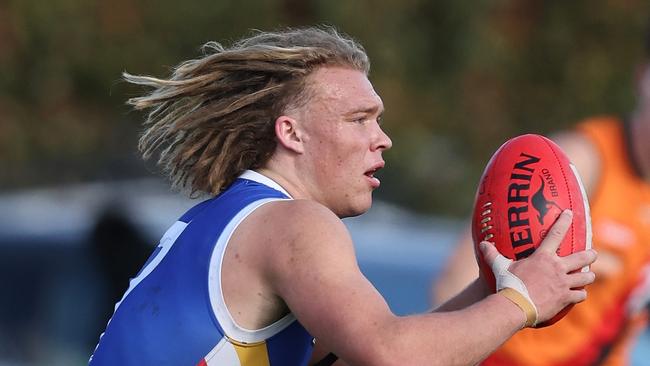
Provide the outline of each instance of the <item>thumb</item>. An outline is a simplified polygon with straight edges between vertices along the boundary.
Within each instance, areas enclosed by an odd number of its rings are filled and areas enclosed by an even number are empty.
[[[484,241],[480,242],[479,247],[487,264],[491,267],[496,259],[500,254],[493,243],[487,241]]]
[[[526,316],[526,322],[525,326],[533,326],[537,323],[538,312],[534,302],[532,300],[524,282],[514,274],[507,270],[513,261],[499,253],[493,243],[485,241],[478,244],[485,260],[490,266],[495,276],[496,284],[496,291],[502,294],[519,306]]]
[[[497,281],[497,289],[501,289],[500,284],[501,282],[500,277],[507,273],[510,265],[513,261],[511,259],[507,258],[501,254],[491,242],[483,241],[479,245],[484,257],[485,261],[491,268],[494,274]]]

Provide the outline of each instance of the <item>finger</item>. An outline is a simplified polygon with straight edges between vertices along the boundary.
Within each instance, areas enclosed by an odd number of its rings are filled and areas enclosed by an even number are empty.
[[[584,289],[578,289],[574,290],[571,290],[568,299],[571,303],[578,303],[583,301],[586,300],[587,296],[587,291]]]
[[[586,286],[594,282],[595,278],[594,272],[577,272],[568,275],[568,279],[567,281],[570,288],[574,289]]]
[[[539,251],[552,252],[556,252],[560,245],[563,239],[571,224],[572,218],[572,212],[568,209],[563,211],[551,228],[545,238],[542,242],[537,250]]]
[[[581,251],[566,256],[561,259],[562,262],[565,267],[567,273],[576,270],[578,270],[595,262],[597,258],[597,254],[595,250],[590,249],[590,250]]]

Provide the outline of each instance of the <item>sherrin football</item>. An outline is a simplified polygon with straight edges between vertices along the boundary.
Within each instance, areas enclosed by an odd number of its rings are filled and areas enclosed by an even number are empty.
[[[495,278],[490,267],[485,261],[477,245],[482,241],[487,240],[493,242],[500,253],[510,259],[519,260],[532,254],[541,243],[546,234],[563,210],[571,209],[573,213],[572,223],[557,252],[559,256],[565,256],[575,252],[591,248],[591,228],[588,203],[585,191],[576,170],[560,147],[550,140],[540,135],[526,134],[508,140],[495,152],[488,163],[480,180],[476,195],[472,221],[472,233],[475,245],[475,251],[480,270],[494,292],[496,288]],[[539,326],[550,325],[563,317],[571,309],[570,305],[553,318]]]

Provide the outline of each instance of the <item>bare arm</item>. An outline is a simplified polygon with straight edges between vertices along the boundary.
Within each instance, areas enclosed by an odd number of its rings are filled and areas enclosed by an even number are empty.
[[[462,310],[401,317],[395,316],[381,296],[359,270],[350,237],[343,223],[324,207],[309,201],[276,202],[261,208],[259,217],[273,218],[269,221],[256,223],[273,227],[275,235],[264,239],[274,249],[268,253],[268,265],[264,270],[271,286],[301,322],[326,349],[330,349],[350,365],[465,365],[477,363],[520,328],[525,323],[525,316],[517,306],[501,295],[492,295]],[[535,297],[539,298],[545,314],[558,311],[570,302],[580,301],[572,292],[564,280],[561,285],[545,277],[547,272],[560,272],[556,276],[566,276],[564,269],[538,260],[528,267],[542,268],[542,278],[537,280]],[[593,258],[582,258],[574,269],[582,267]],[[525,262],[520,269],[525,270]],[[538,294],[538,288],[544,289]]]
[[[457,294],[452,296],[444,301],[441,301],[441,304],[433,310],[439,312],[453,311],[462,309],[484,299],[486,297],[491,294],[485,283],[485,281],[481,278],[476,277],[470,284],[466,286]]]
[[[570,159],[570,160],[576,167],[580,175],[582,182],[589,197],[593,196],[600,174],[600,157],[596,149],[586,136],[574,131],[562,132],[552,136],[553,141],[558,144]]]
[[[473,283],[478,277],[479,272],[475,257],[472,236],[467,222],[467,228],[464,228],[455,246],[453,252],[446,263],[443,271],[434,284],[432,288],[432,303],[437,304],[442,304],[459,294],[460,298],[454,301],[462,303],[473,300],[477,301],[479,299],[473,299],[459,293],[468,286],[471,285],[477,286]],[[470,293],[473,290],[469,289]]]

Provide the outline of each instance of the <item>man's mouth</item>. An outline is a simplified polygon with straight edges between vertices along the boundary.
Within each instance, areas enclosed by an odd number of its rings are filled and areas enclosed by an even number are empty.
[[[364,174],[370,178],[374,178],[374,174],[379,170],[379,168],[375,168],[365,172]]]
[[[384,164],[383,162],[378,164],[377,164],[370,169],[365,172],[364,174],[370,181],[372,187],[375,188],[379,187],[380,183],[380,180],[376,177],[374,176],[376,172],[383,168]]]

